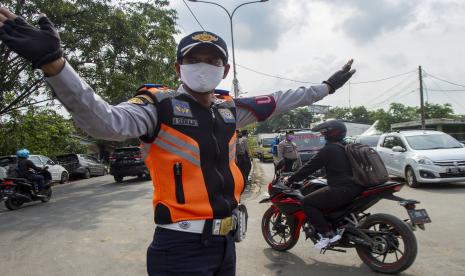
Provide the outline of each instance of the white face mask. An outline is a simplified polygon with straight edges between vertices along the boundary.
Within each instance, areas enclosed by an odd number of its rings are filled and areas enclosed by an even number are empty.
[[[182,82],[195,92],[204,93],[212,91],[216,88],[223,78],[224,72],[224,66],[220,67],[212,65],[205,63],[198,63],[192,64],[180,65],[180,70],[181,78]]]

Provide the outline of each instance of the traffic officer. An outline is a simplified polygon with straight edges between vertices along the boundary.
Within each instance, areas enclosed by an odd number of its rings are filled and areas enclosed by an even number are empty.
[[[285,139],[278,144],[278,160],[284,160],[284,172],[291,172],[294,164],[299,157],[298,153],[298,149],[297,145],[292,141],[295,139],[294,133],[292,130],[288,130],[285,135]]]
[[[112,106],[99,97],[64,59],[57,31],[47,17],[42,16],[38,21],[40,28],[36,28],[4,8],[0,8],[0,39],[11,49],[31,62],[34,68],[41,68],[45,75],[47,83],[53,90],[55,95],[67,109],[79,127],[94,137],[109,140],[124,140],[137,137],[142,141],[148,167],[154,184],[153,205],[156,225],[154,239],[147,251],[147,268],[149,275],[235,275],[236,256],[232,230],[234,225],[231,216],[238,206],[244,183],[240,172],[235,163],[235,129],[302,106],[307,106],[340,88],[356,71],[351,69],[351,61],[322,84],[284,92],[280,91],[267,95],[235,99],[224,93],[215,94],[215,88],[227,75],[229,70],[227,45],[222,38],[210,32],[196,32],[180,40],[177,50],[176,72],[183,84],[174,90],[160,85],[146,84],[140,87],[133,98],[126,102]]]

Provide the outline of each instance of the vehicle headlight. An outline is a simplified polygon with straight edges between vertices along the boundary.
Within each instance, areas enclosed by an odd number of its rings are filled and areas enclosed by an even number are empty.
[[[416,160],[419,164],[428,165],[434,165],[433,161],[428,158],[424,157],[420,157],[417,159]]]

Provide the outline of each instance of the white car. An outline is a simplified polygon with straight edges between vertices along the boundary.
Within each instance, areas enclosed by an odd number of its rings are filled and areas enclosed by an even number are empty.
[[[54,161],[47,157],[42,155],[30,155],[28,159],[32,161],[35,165],[39,167],[43,167],[48,166],[48,170],[50,173],[52,177],[52,182],[60,182],[61,184],[66,183],[69,179],[69,174],[67,170],[62,166],[55,163]]]
[[[382,135],[376,148],[384,162],[389,173],[395,176],[405,178],[408,186],[415,188],[421,186],[422,183],[434,183],[457,182],[465,181],[465,149],[461,143],[449,135],[439,131],[419,130],[401,131]]]

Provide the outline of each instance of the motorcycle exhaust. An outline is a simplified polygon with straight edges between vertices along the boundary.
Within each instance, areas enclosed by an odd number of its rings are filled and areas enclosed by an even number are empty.
[[[10,197],[17,198],[19,198],[27,201],[31,201],[33,200],[29,197],[25,195],[18,193],[15,194]]]

